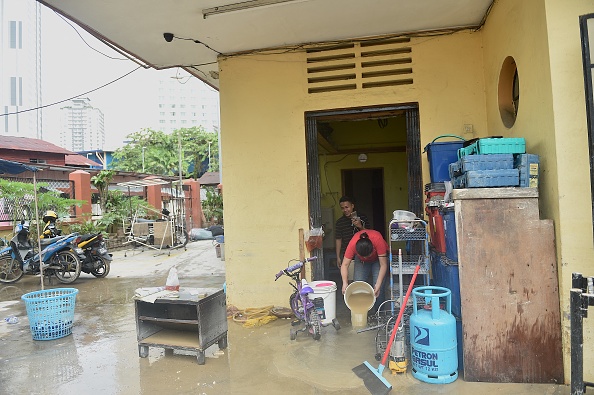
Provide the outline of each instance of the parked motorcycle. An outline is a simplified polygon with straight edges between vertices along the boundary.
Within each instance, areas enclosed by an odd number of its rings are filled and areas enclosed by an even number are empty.
[[[81,261],[81,271],[92,275],[98,278],[103,278],[107,276],[110,270],[110,263],[113,259],[111,254],[108,253],[105,241],[101,232],[81,235],[77,246],[83,251],[78,254]],[[52,239],[61,236],[61,230],[57,228],[56,223],[58,216],[54,211],[48,210],[43,215],[44,227],[40,238],[43,240]]]
[[[10,241],[8,246],[0,249],[0,283],[13,283],[19,280],[26,274],[36,275],[41,273],[40,262],[40,253],[35,251],[35,247],[31,242],[29,221],[22,220],[15,228],[15,235]],[[41,240],[41,255],[43,262],[43,272],[45,276],[54,276],[62,283],[68,284],[73,282],[80,276],[81,268],[81,262],[78,256],[85,253],[77,245],[81,238],[77,233],[70,235]]]
[[[78,245],[83,251],[85,258],[82,262],[82,266],[81,270],[86,273],[89,273],[98,278],[103,278],[107,276],[110,270],[110,263],[113,259],[112,254],[108,253],[105,241],[101,232],[97,233],[87,234],[81,236],[81,240]]]

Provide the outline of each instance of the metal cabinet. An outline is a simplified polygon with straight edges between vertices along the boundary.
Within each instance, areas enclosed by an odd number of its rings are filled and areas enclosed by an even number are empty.
[[[193,351],[197,352],[197,360],[200,365],[205,364],[205,350],[217,342],[220,349],[225,349],[227,345],[227,334],[226,297],[222,289],[210,288],[182,288],[179,293],[179,298],[158,298],[153,303],[141,300],[136,300],[135,311],[139,356],[144,358],[148,356],[149,347],[158,347],[168,349]]]

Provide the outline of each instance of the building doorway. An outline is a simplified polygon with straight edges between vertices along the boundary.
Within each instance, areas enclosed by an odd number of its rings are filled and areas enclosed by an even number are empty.
[[[373,229],[385,233],[387,220],[386,207],[407,208],[421,217],[423,214],[423,190],[422,181],[420,135],[418,104],[407,104],[305,112],[309,214],[314,227],[323,226],[322,212],[328,212],[328,202],[334,205],[333,211],[337,212],[336,204],[341,194],[351,193],[358,202],[358,207],[373,220]],[[370,138],[374,131],[389,129],[394,123],[399,125],[400,140],[384,143],[378,138],[374,140]],[[314,280],[327,279],[327,265],[314,265],[312,276]],[[339,137],[337,129],[344,127],[353,144],[335,144]],[[372,163],[372,156],[391,155],[397,162],[390,159],[377,165]],[[369,189],[369,194],[360,194],[356,191],[363,182]],[[392,198],[388,205],[385,200],[386,192],[392,196],[398,195],[399,201],[395,203]],[[324,252],[322,248],[312,251],[324,263]],[[359,157],[364,166],[355,165],[352,159]],[[330,167],[334,167],[335,174],[329,178],[328,173]],[[373,128],[364,122],[374,121],[378,127]],[[344,165],[350,160],[353,166]],[[335,167],[341,165],[342,173]],[[400,184],[395,186],[395,176]],[[383,171],[389,168],[390,174]],[[336,186],[331,187],[333,180]]]
[[[384,202],[384,184],[383,169],[346,169],[342,171],[342,179],[344,195],[349,196],[355,201],[357,211],[366,215],[370,222],[368,228],[378,230],[385,238],[386,234],[385,205]]]

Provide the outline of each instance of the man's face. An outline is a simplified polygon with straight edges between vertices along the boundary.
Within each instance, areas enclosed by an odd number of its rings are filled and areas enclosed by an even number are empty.
[[[344,216],[349,217],[354,210],[354,204],[350,202],[341,202],[343,203],[340,203],[341,212],[342,210]]]

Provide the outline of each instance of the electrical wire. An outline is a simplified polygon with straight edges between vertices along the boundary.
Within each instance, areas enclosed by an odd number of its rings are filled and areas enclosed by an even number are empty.
[[[347,157],[352,154],[346,154],[346,155],[341,158],[341,159],[333,161],[328,161],[324,163],[324,175],[326,179],[327,186],[331,196],[334,201],[334,203],[332,207],[336,206],[337,202],[335,198],[329,183],[328,175],[327,174],[327,168],[328,164],[341,162],[343,160],[347,158]]]
[[[96,91],[112,84],[120,80],[138,70],[143,66],[138,66],[137,68],[119,77],[118,78],[98,87],[83,93],[59,101],[33,108],[22,110],[6,113],[0,114],[0,117],[19,114],[49,107],[83,96]]]
[[[80,33],[71,22],[62,15],[55,11],[53,12],[57,15],[67,23],[77,34],[80,37],[84,44],[94,51],[106,57],[107,58],[114,60],[121,60],[128,61],[131,59],[125,58],[119,58],[110,56],[91,46],[83,37]]]
[[[177,39],[191,41],[195,43],[203,45],[203,46],[212,51],[220,55],[224,55],[222,53],[210,47],[210,46],[203,42],[199,40],[190,38],[186,38],[175,36],[173,37]]]

